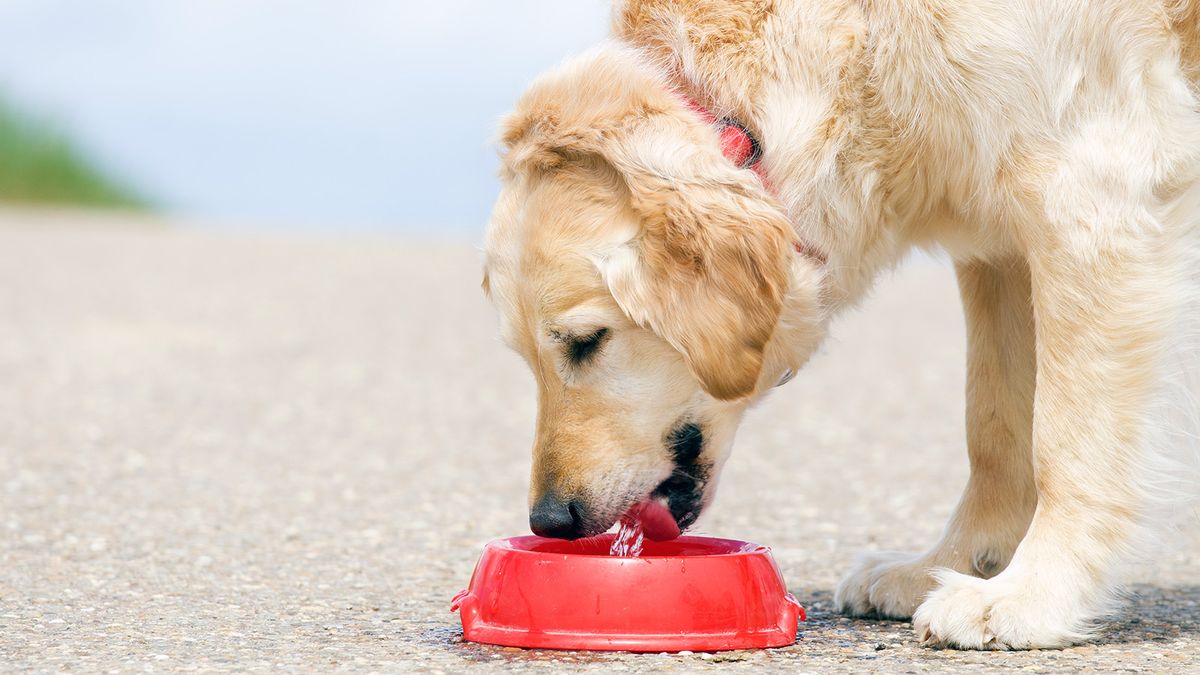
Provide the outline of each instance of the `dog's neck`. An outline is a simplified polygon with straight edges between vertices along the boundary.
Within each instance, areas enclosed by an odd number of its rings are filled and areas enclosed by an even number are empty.
[[[733,23],[753,30],[733,31],[718,41],[703,41],[703,33],[680,30],[690,18],[671,15],[671,5],[663,2],[658,11],[626,16],[619,10],[615,25],[618,38],[638,48],[652,62],[665,67],[676,87],[701,103],[716,116],[736,119],[753,132],[761,147],[760,173],[791,221],[800,241],[809,242],[827,258],[821,266],[805,265],[799,255],[792,269],[792,288],[804,288],[818,282],[822,289],[820,306],[809,306],[800,292],[786,296],[781,318],[765,352],[758,393],[766,392],[805,363],[819,344],[832,316],[863,298],[879,273],[900,261],[910,248],[908,231],[931,199],[910,192],[898,197],[886,147],[895,130],[889,126],[887,105],[869,79],[875,57],[869,38],[868,18],[857,3],[846,2],[837,11],[792,16],[806,11],[800,2],[776,10],[736,8],[717,2],[694,10],[722,15],[690,19],[718,23],[739,12],[763,12]],[[657,5],[653,1],[626,4],[625,14],[635,5]]]

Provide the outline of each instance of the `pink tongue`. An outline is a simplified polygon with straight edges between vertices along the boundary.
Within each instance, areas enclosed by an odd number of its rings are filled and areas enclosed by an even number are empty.
[[[647,499],[634,505],[626,515],[640,518],[645,536],[653,541],[667,541],[679,537],[681,533],[677,523],[667,508],[658,501]]]

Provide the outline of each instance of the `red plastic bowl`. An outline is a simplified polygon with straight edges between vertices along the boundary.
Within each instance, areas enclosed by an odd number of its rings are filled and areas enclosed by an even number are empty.
[[[786,646],[796,641],[797,621],[806,619],[804,610],[788,591],[767,547],[729,539],[686,536],[667,542],[646,541],[643,555],[632,559],[607,555],[613,534],[573,542],[529,536],[490,541],[476,567],[468,588],[455,596],[450,609],[460,611],[466,641],[529,648],[643,651],[709,651]]]

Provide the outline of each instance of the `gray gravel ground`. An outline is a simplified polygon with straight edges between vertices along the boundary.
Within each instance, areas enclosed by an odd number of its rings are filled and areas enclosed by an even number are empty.
[[[302,236],[238,236],[96,221],[92,216],[0,214],[0,570],[0,665],[12,670],[555,671],[740,671],[759,668],[818,672],[915,671],[1183,671],[1200,669],[1200,541],[1193,535],[1140,571],[1134,597],[1096,643],[1056,652],[970,653],[921,649],[905,623],[849,620],[830,614],[831,589],[856,552],[881,548],[917,549],[935,539],[966,477],[962,421],[963,331],[951,274],[944,265],[916,260],[884,283],[864,309],[838,324],[832,341],[806,371],[753,412],[741,434],[716,505],[700,529],[771,545],[789,586],[810,612],[796,646],[769,651],[682,655],[533,652],[467,644],[447,602],[466,583],[484,541],[525,531],[525,494],[534,408],[532,381],[518,358],[502,349],[479,286],[478,254],[468,242]]]

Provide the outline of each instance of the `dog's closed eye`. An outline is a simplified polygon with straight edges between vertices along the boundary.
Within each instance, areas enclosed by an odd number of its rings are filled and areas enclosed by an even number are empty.
[[[576,366],[583,365],[593,358],[602,346],[609,333],[608,328],[601,328],[589,334],[581,336],[577,335],[568,335],[560,337],[566,346],[566,355],[569,362]]]

